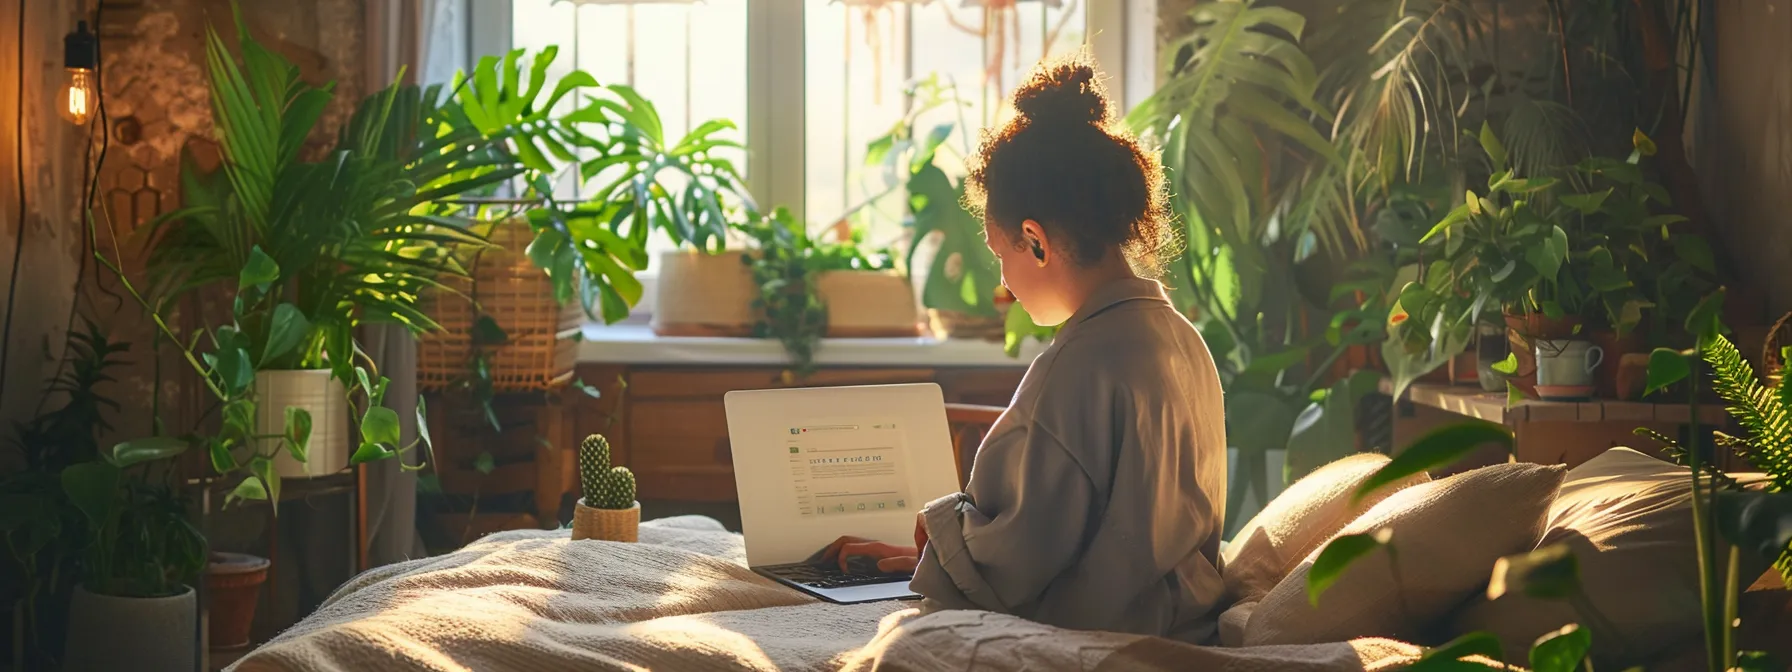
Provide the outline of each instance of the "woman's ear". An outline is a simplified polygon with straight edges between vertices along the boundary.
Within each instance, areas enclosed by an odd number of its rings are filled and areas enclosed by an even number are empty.
[[[1043,227],[1035,220],[1029,219],[1023,221],[1021,229],[1022,244],[1035,259],[1040,266],[1045,266],[1052,255],[1051,245],[1045,234]]]

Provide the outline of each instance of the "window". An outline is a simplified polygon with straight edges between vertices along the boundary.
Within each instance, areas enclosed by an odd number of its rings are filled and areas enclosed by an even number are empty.
[[[838,221],[844,213],[858,211],[873,245],[899,241],[905,200],[900,192],[876,198],[889,189],[881,170],[864,166],[868,145],[904,117],[913,101],[904,93],[908,83],[934,76],[962,103],[962,110],[950,105],[932,110],[916,124],[923,132],[945,122],[954,125],[939,166],[956,178],[962,171],[962,156],[975,146],[977,130],[1005,120],[1007,95],[1039,58],[1083,48],[1086,23],[1084,0],[1037,0],[1014,2],[943,0],[923,4],[884,0],[805,0],[805,211],[813,227]]]
[[[1004,118],[1005,97],[1040,57],[1088,47],[1111,79],[1111,89],[1129,104],[1151,86],[1154,0],[563,0],[468,0],[472,14],[470,38],[474,55],[559,45],[558,74],[581,68],[605,84],[630,84],[656,105],[670,135],[717,117],[734,120],[748,149],[739,160],[759,205],[791,207],[819,233],[857,205],[873,202],[855,221],[866,226],[870,244],[883,245],[902,241],[905,198],[897,191],[872,199],[887,188],[882,171],[864,166],[868,143],[888,132],[909,108],[905,85],[934,74],[968,104],[959,110],[944,106],[920,120],[919,129],[950,121],[956,124],[940,167],[954,174],[962,172],[961,156],[975,144],[977,130]],[[576,196],[578,186],[569,174],[562,183],[562,196]],[[671,244],[662,236],[650,245],[655,256]],[[1139,34],[1136,44],[1122,39],[1128,31]]]

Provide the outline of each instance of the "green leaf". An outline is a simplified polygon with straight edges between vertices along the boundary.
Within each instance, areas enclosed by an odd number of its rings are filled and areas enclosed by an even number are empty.
[[[373,443],[362,443],[351,457],[350,466],[379,461],[392,457],[396,453],[384,445]]]
[[[1585,216],[1598,211],[1606,199],[1611,196],[1614,190],[1609,188],[1603,191],[1584,194],[1567,194],[1559,196],[1557,200],[1563,204],[1575,209]]]
[[[1428,650],[1423,654],[1413,670],[1429,661],[1456,661],[1471,656],[1481,656],[1497,662],[1503,658],[1503,648],[1498,638],[1492,634],[1481,630],[1465,634],[1442,645]]]
[[[1653,140],[1650,138],[1639,128],[1634,130],[1632,139],[1634,148],[1643,156],[1654,156],[1657,151],[1657,147]]]
[[[293,351],[301,343],[311,330],[311,324],[299,308],[292,304],[283,302],[275,307],[270,325],[266,346],[259,363],[265,368],[268,364]]]
[[[1735,672],[1781,672],[1788,667],[1781,663],[1769,653],[1760,651],[1738,651]]]
[[[285,417],[284,436],[288,450],[294,459],[302,463],[308,462],[308,443],[312,430],[312,418],[309,410],[296,406],[287,406],[284,413]]]
[[[1484,121],[1479,133],[1479,142],[1496,170],[1503,168],[1507,165],[1507,151],[1488,123]]]
[[[1495,563],[1487,593],[1488,600],[1498,599],[1509,591],[1537,599],[1558,600],[1565,599],[1579,591],[1581,585],[1577,558],[1567,543],[1557,543],[1523,554],[1502,557]]]
[[[1374,550],[1386,547],[1391,538],[1391,529],[1383,528],[1374,532],[1368,533],[1341,535],[1335,538],[1320,551],[1309,569],[1306,587],[1310,605],[1317,607],[1321,595],[1340,579],[1344,571],[1358,560]]]
[[[1685,327],[1686,331],[1702,340],[1714,338],[1725,332],[1721,320],[1723,303],[1725,299],[1726,289],[1721,287],[1699,301],[1686,318]]]
[[[189,442],[183,439],[171,437],[150,437],[123,442],[115,445],[108,458],[114,466],[122,469],[145,462],[171,458],[183,453],[190,447]]]
[[[474,322],[471,331],[471,340],[476,347],[485,347],[502,345],[508,342],[508,335],[491,315],[480,314]]]
[[[226,390],[233,394],[240,393],[248,389],[254,382],[256,370],[246,349],[234,345],[217,353],[217,361],[215,371],[219,375]]]
[[[209,456],[214,472],[220,475],[228,473],[237,468],[238,464],[231,450],[231,442],[224,440],[212,440],[208,445]]]
[[[1374,491],[1417,474],[1443,468],[1488,444],[1498,444],[1510,452],[1514,441],[1512,431],[1505,426],[1483,421],[1474,420],[1444,426],[1431,431],[1418,439],[1397,454],[1385,465],[1363,482],[1354,493],[1352,501],[1360,501]]]
[[[1545,281],[1554,281],[1561,266],[1567,260],[1569,251],[1566,233],[1560,226],[1551,226],[1549,236],[1540,245],[1530,248],[1527,252],[1527,259]]]
[[[1718,491],[1716,495],[1716,514],[1719,530],[1730,543],[1769,562],[1777,562],[1784,558],[1792,545],[1792,492],[1737,491]]]
[[[1233,393],[1226,396],[1225,407],[1228,441],[1242,450],[1263,451],[1284,449],[1287,445],[1297,417],[1296,411],[1285,401],[1277,396],[1260,392],[1246,391]]]
[[[422,395],[417,398],[416,426],[419,437],[419,444],[425,449],[426,459],[429,463],[434,463],[433,450],[433,443],[429,429],[425,399]]]
[[[123,471],[111,464],[100,461],[73,464],[63,469],[60,479],[63,490],[70,502],[85,515],[90,524],[96,528],[105,526],[112,516],[117,504]]]
[[[1534,643],[1529,656],[1531,667],[1534,672],[1577,672],[1582,666],[1590,650],[1592,643],[1591,632],[1577,624],[1569,624],[1559,630],[1543,635]]]
[[[1305,361],[1310,350],[1309,346],[1298,346],[1277,352],[1263,355],[1253,356],[1244,371],[1248,373],[1277,374]]]
[[[1493,371],[1507,375],[1516,375],[1518,365],[1515,353],[1509,353],[1507,357],[1498,362],[1492,364],[1490,367]]]
[[[281,486],[280,477],[274,467],[273,459],[263,456],[257,456],[250,461],[249,467],[251,474],[264,485],[267,497],[277,511]]]
[[[372,406],[363,417],[361,425],[361,435],[364,442],[377,444],[396,445],[401,441],[401,431],[399,418],[396,412],[389,408],[381,406]]]
[[[1716,273],[1713,253],[1708,243],[1703,237],[1691,234],[1683,234],[1670,238],[1677,256],[1695,268],[1708,273]]]
[[[1523,403],[1528,400],[1522,389],[1509,380],[1506,383],[1507,394],[1506,397],[1506,407],[1509,409]]]
[[[1650,395],[1682,380],[1690,375],[1691,369],[1688,357],[1675,350],[1667,348],[1658,348],[1651,352],[1647,370],[1647,381],[1645,396]]]
[[[239,290],[253,287],[264,290],[279,279],[280,269],[277,263],[263,251],[258,244],[251,248],[249,257],[239,275]]]
[[[477,472],[483,475],[488,475],[495,470],[495,458],[489,451],[483,451],[475,457],[474,467]]]
[[[246,477],[232,490],[227,499],[268,500],[268,492],[261,480],[257,476],[251,475]]]

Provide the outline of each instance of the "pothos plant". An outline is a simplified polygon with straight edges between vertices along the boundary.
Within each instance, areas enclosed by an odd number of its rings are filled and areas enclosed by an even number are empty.
[[[1670,203],[1664,188],[1646,179],[1639,161],[1655,152],[1653,143],[1639,131],[1633,135],[1634,150],[1625,161],[1593,156],[1563,170],[1563,178],[1519,176],[1498,136],[1484,124],[1477,138],[1493,170],[1483,194],[1471,190],[1417,240],[1420,257],[1430,260],[1399,293],[1383,348],[1398,390],[1466,349],[1476,323],[1496,319],[1502,312],[1574,318],[1589,328],[1611,328],[1620,338],[1638,328],[1650,314],[1655,338],[1664,338],[1668,320],[1682,320],[1714,287],[1711,249],[1700,236],[1668,231],[1685,217],[1660,211]]]
[[[861,247],[862,232],[847,242],[829,243],[815,240],[787,209],[779,207],[768,216],[757,216],[736,228],[757,246],[742,256],[759,290],[751,305],[759,316],[754,328],[756,337],[777,338],[791,357],[793,376],[806,376],[814,370],[813,360],[819,341],[826,333],[828,321],[827,307],[818,294],[819,273],[841,270],[888,270],[894,265],[888,253],[868,252]]]
[[[263,370],[326,368],[344,385],[362,437],[350,464],[390,458],[428,439],[401,446],[398,414],[382,405],[387,385],[355,342],[354,330],[362,324],[394,323],[417,333],[437,326],[417,308],[418,293],[443,274],[462,273],[451,246],[484,242],[464,229],[453,198],[499,184],[523,172],[509,155],[504,134],[487,135],[469,121],[463,108],[446,103],[440,88],[393,85],[363,101],[322,161],[302,160],[304,144],[332,97],[332,87],[315,88],[303,82],[296,66],[254,40],[237,14],[241,65],[214,29],[207,27],[207,56],[222,170],[208,175],[188,154],[182,172],[184,207],[144,228],[151,296],[141,292],[113,261],[95,254],[151,316],[160,335],[176,348],[218,406],[218,429],[125,441],[111,451],[119,462],[136,455],[166,457],[198,446],[219,475],[245,474],[228,497],[278,500],[280,483],[272,461],[281,450],[304,463],[313,418],[302,408],[286,408],[282,427],[258,427],[256,373]],[[230,297],[228,318],[188,334],[177,333],[164,317],[181,299],[223,291]]]

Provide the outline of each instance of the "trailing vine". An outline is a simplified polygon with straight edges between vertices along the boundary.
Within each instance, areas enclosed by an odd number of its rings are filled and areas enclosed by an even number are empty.
[[[887,270],[893,268],[893,259],[885,252],[867,252],[860,247],[863,233],[855,232],[851,242],[823,243],[814,240],[786,209],[778,208],[769,216],[757,217],[736,228],[757,244],[757,250],[742,256],[760,292],[751,305],[759,317],[753,328],[756,338],[777,338],[792,359],[791,373],[797,377],[805,377],[813,372],[815,353],[827,331],[828,311],[813,280],[820,272],[838,270]]]

